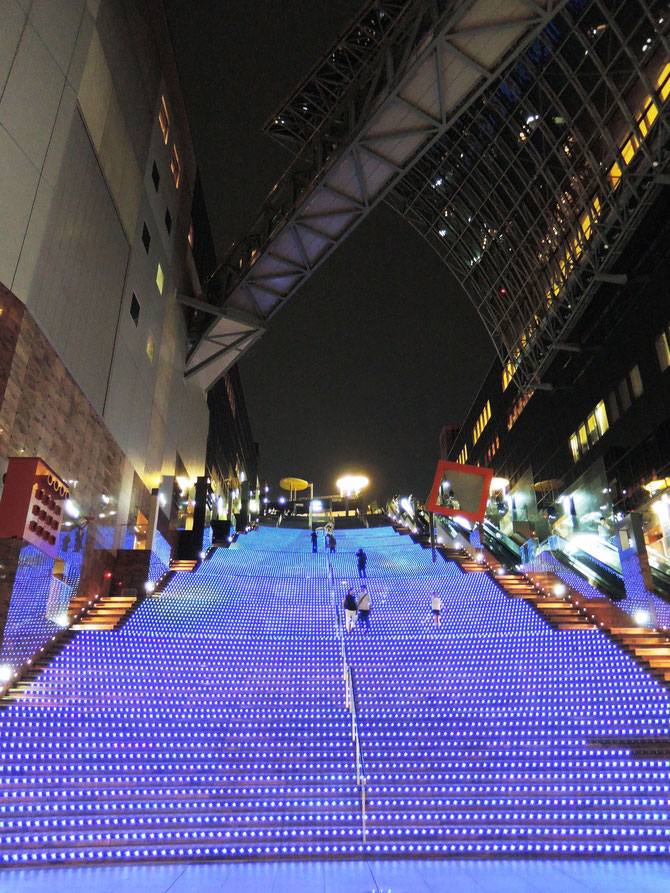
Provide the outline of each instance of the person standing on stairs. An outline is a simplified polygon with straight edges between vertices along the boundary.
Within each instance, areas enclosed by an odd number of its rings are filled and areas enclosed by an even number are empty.
[[[352,631],[356,623],[358,607],[353,588],[350,588],[345,597],[343,603],[343,607],[345,611],[345,624],[347,633]]]
[[[363,549],[360,547],[356,553],[358,564],[358,568],[359,578],[364,579],[366,578],[366,568],[367,556]]]
[[[431,607],[433,615],[435,628],[440,628],[440,618],[442,607],[442,602],[440,598],[435,591],[433,592],[431,598]]]
[[[318,540],[317,533],[316,529],[312,529],[311,536],[312,552],[317,554],[318,548]]]
[[[365,627],[366,636],[370,629],[369,616],[371,608],[371,597],[365,584],[362,584],[358,602],[358,611],[360,616],[361,628]]]
[[[329,533],[328,546],[330,554],[334,554],[336,550],[336,539],[331,531],[330,535]]]

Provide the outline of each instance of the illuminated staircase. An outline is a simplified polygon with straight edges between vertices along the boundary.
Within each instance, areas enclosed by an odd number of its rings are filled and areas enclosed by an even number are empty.
[[[137,605],[140,597],[135,589],[123,589],[120,594],[112,594],[99,600],[82,619],[71,627],[74,630],[116,630],[127,618],[129,614]]]
[[[486,573],[487,569],[483,562],[479,562],[471,558],[463,548],[450,547],[441,545],[436,548],[443,556],[447,561],[454,561],[465,573]]]
[[[482,856],[590,854],[664,856],[670,854],[670,745],[670,691],[637,661],[644,659],[658,676],[667,673],[668,645],[643,631],[612,625],[608,635],[600,627],[606,606],[574,604],[580,620],[565,616],[548,579],[532,581],[485,570],[463,571],[463,554],[433,565],[429,552],[388,528],[338,531],[332,590],[327,556],[312,554],[309,532],[266,528],[218,550],[192,572],[174,573],[158,596],[144,598],[119,629],[79,631],[40,671],[16,685],[0,711],[0,861],[5,866],[83,862],[431,855]],[[345,709],[340,640],[335,636],[334,609],[350,585],[358,585],[356,549],[367,553],[367,584],[373,603],[369,636],[355,629],[345,643],[354,670],[367,789],[367,841],[363,842],[361,801],[356,783],[350,719]],[[430,606],[433,591],[443,600],[441,627],[435,628]]]

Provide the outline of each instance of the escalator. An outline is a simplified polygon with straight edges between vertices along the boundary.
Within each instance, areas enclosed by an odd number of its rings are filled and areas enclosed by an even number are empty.
[[[508,568],[514,567],[521,563],[522,559],[521,544],[512,537],[502,531],[493,524],[488,519],[484,519],[482,526],[483,545],[492,553],[493,553],[504,566]]]
[[[568,540],[558,535],[553,535],[547,540],[546,547],[559,562],[605,593],[614,601],[624,600],[626,596],[618,548],[609,541],[592,532],[574,533]],[[506,568],[510,569],[526,562],[522,543],[500,530],[486,518],[481,525],[482,543]],[[666,601],[670,601],[670,561],[658,551],[648,549],[651,574],[655,593]],[[443,519],[446,528],[471,540],[471,528],[460,518]]]
[[[550,536],[548,542],[552,555],[566,567],[574,571],[590,583],[605,593],[614,601],[624,600],[626,596],[618,550],[609,542],[592,533],[572,534],[569,540],[557,535]]]

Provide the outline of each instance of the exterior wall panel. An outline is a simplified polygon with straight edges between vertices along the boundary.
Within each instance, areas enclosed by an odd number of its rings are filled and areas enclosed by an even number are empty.
[[[98,412],[102,414],[129,251],[116,210],[100,173],[99,166],[81,119],[75,119],[67,145],[64,163],[41,250],[41,262],[28,296],[27,305],[61,357]]]

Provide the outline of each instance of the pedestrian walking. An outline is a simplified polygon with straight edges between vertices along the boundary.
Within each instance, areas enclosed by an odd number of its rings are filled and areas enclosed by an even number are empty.
[[[317,553],[318,549],[318,540],[317,533],[314,528],[311,533],[311,537],[312,551],[313,553]]]
[[[345,611],[345,624],[347,633],[351,632],[355,625],[357,617],[358,607],[353,588],[350,588],[345,597],[343,603],[343,607]]]
[[[369,615],[371,608],[371,597],[365,584],[362,584],[358,602],[358,611],[360,618],[362,628],[365,627],[365,635],[370,631]]]
[[[366,568],[367,556],[363,549],[360,547],[356,553],[358,564],[358,568],[359,578],[364,579],[366,578]]]
[[[433,592],[431,598],[431,607],[434,619],[434,623],[435,627],[440,628],[440,616],[442,608],[442,602],[440,598],[435,591]]]

